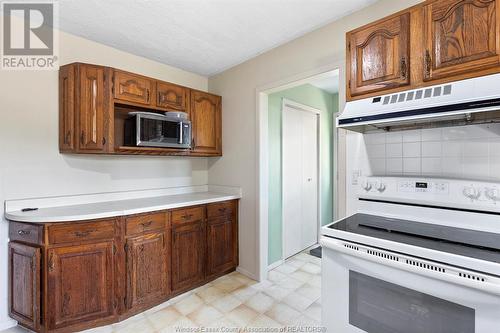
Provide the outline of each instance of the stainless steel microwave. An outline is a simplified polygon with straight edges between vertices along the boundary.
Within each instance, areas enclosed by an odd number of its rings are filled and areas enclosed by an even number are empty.
[[[126,146],[158,147],[165,148],[179,148],[186,149],[191,148],[191,123],[187,117],[187,114],[182,112],[167,112],[164,114],[159,114],[147,112],[131,112],[125,121],[124,138],[124,142]]]

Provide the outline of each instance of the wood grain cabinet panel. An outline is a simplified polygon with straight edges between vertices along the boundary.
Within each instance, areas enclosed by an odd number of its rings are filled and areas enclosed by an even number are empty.
[[[237,225],[230,215],[226,217],[221,217],[208,221],[207,240],[207,276],[217,276],[229,270],[234,269],[237,265]]]
[[[165,231],[161,232],[151,233],[134,237],[128,239],[126,245],[127,299],[127,308],[132,309],[155,304],[167,298],[170,292],[170,261],[168,256],[170,247],[170,241],[169,234]]]
[[[146,105],[151,105],[152,89],[153,83],[150,79],[134,74],[121,71],[114,71],[114,98],[121,101],[141,104]]]
[[[48,249],[48,287],[47,291],[48,311],[47,325],[50,330],[114,316],[114,286],[113,241],[99,243]]]
[[[59,77],[59,144],[59,148],[61,152],[67,151],[71,151],[75,149],[75,101],[76,103],[75,94],[75,66],[65,66],[60,68]]]
[[[41,253],[39,248],[29,246],[13,242],[9,243],[9,312],[10,316],[26,327],[36,331],[40,329],[40,291]]]
[[[432,80],[469,73],[497,66],[500,64],[499,51],[499,9],[497,0],[441,0],[432,2],[424,6],[425,38],[426,48],[423,57],[425,63],[424,68],[424,80]]]
[[[107,128],[109,121],[109,115],[105,98],[105,80],[104,76],[105,70],[103,67],[88,65],[79,65],[79,91],[78,108],[79,112],[78,121],[78,131],[79,143],[78,147],[80,151],[99,152],[105,152],[107,137]]]
[[[182,291],[187,290],[201,283],[205,277],[205,259],[206,237],[206,229],[203,221],[180,226],[174,226],[172,230],[172,285],[173,293],[178,293]]]
[[[169,83],[163,82],[157,82],[157,87],[156,91],[157,97],[156,105],[161,108],[165,108],[167,110],[189,112],[188,106],[189,100],[189,89],[184,87]]]
[[[381,22],[353,32],[348,33],[347,37],[348,49],[348,90],[351,96],[355,96],[398,87],[410,85],[410,13],[405,13],[398,16],[390,18]]]
[[[222,120],[221,97],[207,93],[193,90],[191,93],[191,116],[193,135],[193,145],[192,150],[194,153],[198,153],[212,155],[222,155],[221,131],[222,125]]]

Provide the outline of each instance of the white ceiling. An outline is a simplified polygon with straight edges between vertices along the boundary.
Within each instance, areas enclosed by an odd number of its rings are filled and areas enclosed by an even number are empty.
[[[378,0],[64,0],[60,2],[60,26],[62,30],[138,55],[206,76],[212,75],[234,66],[270,49],[287,42],[372,3]]]
[[[339,91],[339,70],[335,70],[324,74],[319,75],[311,79],[308,83],[318,88],[326,91],[330,93],[338,93]]]

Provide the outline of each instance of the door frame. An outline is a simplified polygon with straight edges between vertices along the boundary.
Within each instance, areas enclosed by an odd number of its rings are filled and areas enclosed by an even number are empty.
[[[274,92],[308,83],[310,79],[319,75],[338,70],[339,74],[339,115],[343,109],[346,101],[346,85],[345,72],[346,68],[345,59],[341,59],[336,62],[318,66],[310,70],[304,71],[276,81],[267,83],[256,87],[255,103],[256,107],[256,174],[257,181],[255,194],[257,234],[256,243],[256,263],[257,271],[255,275],[248,272],[241,271],[260,281],[266,280],[268,271],[284,261],[278,261],[272,265],[268,265],[268,224],[269,194],[268,190],[269,180],[269,138],[268,117],[269,113],[268,106],[268,95]],[[345,195],[346,191],[346,166],[345,149],[346,141],[345,132],[336,128],[336,120],[334,116],[333,123],[334,151],[333,166],[334,219],[345,215],[346,207]]]
[[[317,209],[316,234],[316,245],[319,241],[321,225],[322,225],[321,216],[321,189],[320,182],[322,173],[320,159],[322,150],[321,141],[321,110],[294,101],[290,99],[282,98],[281,115],[282,113],[281,122],[281,190],[282,198],[281,207],[282,229],[282,251],[281,255],[282,261],[286,260],[285,251],[285,221],[284,217],[285,213],[284,208],[284,202],[283,198],[284,192],[284,151],[285,141],[283,140],[284,122],[284,115],[286,108],[290,108],[296,110],[311,113],[316,115],[316,122],[317,128],[316,135],[317,151],[316,158],[317,178],[316,182],[317,202],[316,211]],[[309,245],[306,249],[311,247]]]

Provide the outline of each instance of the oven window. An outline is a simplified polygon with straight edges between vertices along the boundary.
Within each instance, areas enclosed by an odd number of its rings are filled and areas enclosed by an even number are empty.
[[[380,280],[351,270],[349,276],[349,294],[350,298],[349,311],[349,323],[369,333],[475,333],[475,310],[455,303]]]

